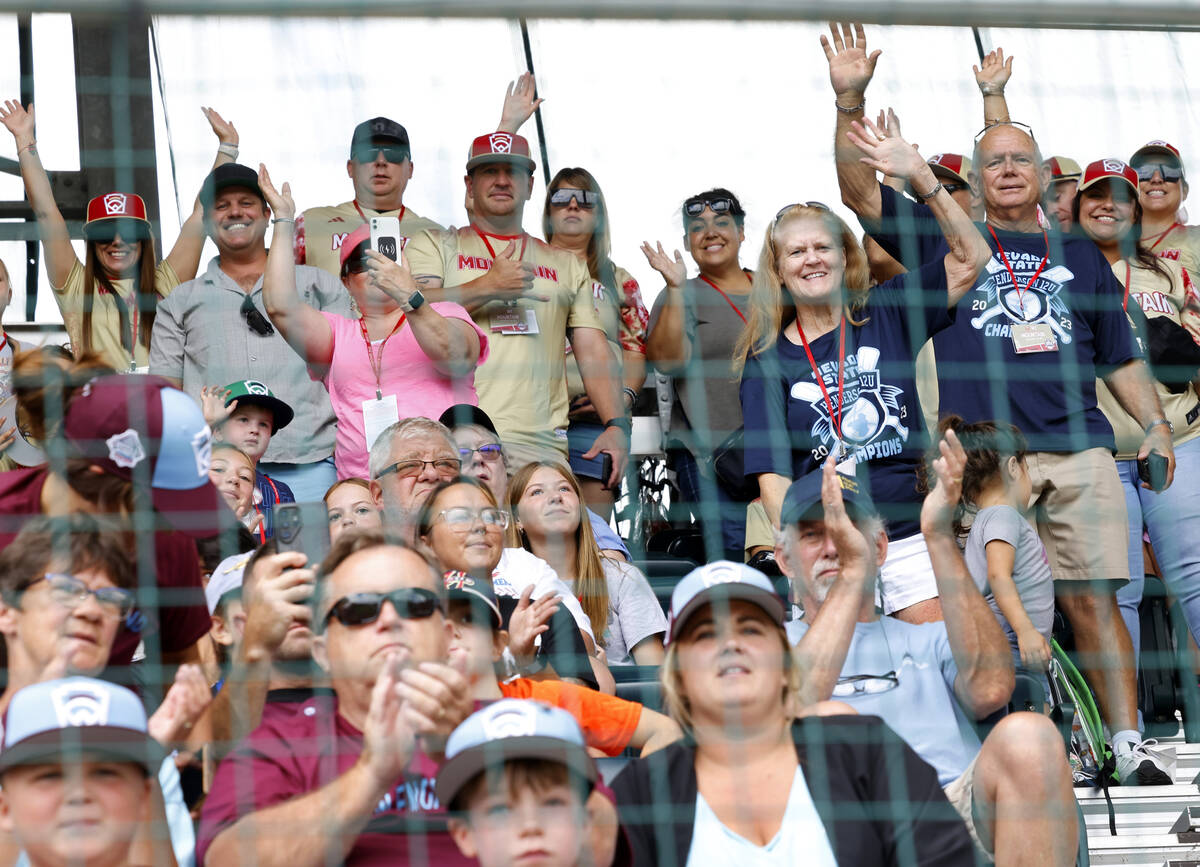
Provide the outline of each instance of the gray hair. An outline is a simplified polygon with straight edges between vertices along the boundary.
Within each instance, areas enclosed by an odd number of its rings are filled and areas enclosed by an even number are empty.
[[[397,442],[423,436],[442,437],[452,452],[457,456],[457,445],[450,431],[438,421],[423,417],[409,417],[394,423],[382,431],[370,449],[369,468],[371,479],[376,479],[379,475],[392,461],[391,457]]]

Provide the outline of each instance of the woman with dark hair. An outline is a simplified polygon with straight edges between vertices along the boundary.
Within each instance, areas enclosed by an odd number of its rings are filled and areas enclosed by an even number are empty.
[[[880,576],[885,613],[896,613],[915,622],[940,618],[937,590],[919,524],[918,466],[928,442],[915,387],[915,358],[926,338],[952,324],[954,307],[970,288],[991,252],[975,226],[912,147],[892,127],[883,131],[865,119],[850,136],[876,170],[910,181],[919,197],[931,206],[952,251],[943,258],[871,289],[868,261],[852,230],[826,206],[815,202],[790,205],[779,211],[766,233],[748,305],[747,321],[733,351],[734,368],[742,373],[740,395],[745,427],[745,474],[757,477],[764,509],[772,525],[778,529],[783,497],[792,480],[818,470],[831,453],[841,462],[867,463],[872,497],[888,523],[889,551]]]
[[[1137,457],[1146,432],[1120,405],[1102,381],[1097,380],[1098,403],[1115,430],[1117,451],[1116,462],[1125,493],[1129,527],[1129,582],[1117,591],[1118,602],[1137,654],[1140,632],[1138,608],[1142,595],[1145,571],[1142,531],[1145,526],[1165,583],[1179,600],[1193,636],[1200,641],[1200,563],[1194,553],[1194,535],[1200,527],[1200,414],[1193,411],[1199,403],[1197,359],[1200,351],[1180,321],[1192,279],[1178,262],[1158,257],[1142,240],[1142,206],[1138,198],[1138,175],[1134,169],[1117,159],[1095,160],[1085,168],[1071,210],[1076,231],[1094,240],[1125,290],[1126,311],[1141,327],[1156,377],[1156,391],[1171,430],[1176,462],[1174,482],[1165,490],[1154,492],[1151,480],[1140,478]]]
[[[75,355],[98,354],[105,363],[118,372],[147,367],[151,335],[157,303],[178,285],[195,277],[206,236],[202,206],[198,200],[170,252],[160,264],[144,200],[132,193],[110,192],[90,199],[83,229],[86,246],[85,263],[76,256],[66,222],[56,204],[50,180],[41,162],[34,137],[34,106],[25,107],[8,99],[0,109],[0,119],[15,138],[26,195],[37,219],[45,255],[47,274]],[[236,160],[239,138],[236,129],[211,108],[201,108],[220,143],[213,167]]]
[[[682,500],[695,505],[701,520],[719,519],[720,534],[716,552],[733,559],[742,560],[746,526],[745,505],[754,494],[717,481],[711,456],[724,441],[735,438],[742,424],[735,376],[730,360],[735,342],[745,322],[753,273],[740,267],[739,253],[744,237],[745,212],[736,196],[725,188],[715,188],[687,198],[681,209],[684,241],[700,272],[689,280],[683,256],[677,249],[670,258],[659,241],[656,247],[644,242],[641,248],[651,266],[663,276],[666,284],[652,308],[646,345],[648,359],[658,372],[672,378],[671,416],[664,438],[669,467],[675,472]]]
[[[571,252],[586,263],[592,280],[594,308],[603,325],[612,353],[621,365],[625,414],[630,412],[646,377],[646,329],[648,318],[637,281],[625,270],[615,265],[610,258],[610,230],[605,198],[596,180],[585,168],[561,168],[548,185],[543,215],[543,231],[550,246]],[[582,456],[603,430],[603,423],[590,401],[568,340],[567,382],[570,401],[568,434],[570,467],[579,478],[589,508],[606,519],[611,515],[614,498],[600,459],[584,460]]]

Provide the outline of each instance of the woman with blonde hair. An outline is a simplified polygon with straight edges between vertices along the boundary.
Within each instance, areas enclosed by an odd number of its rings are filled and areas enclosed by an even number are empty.
[[[792,480],[819,469],[827,456],[867,465],[872,495],[888,525],[890,547],[880,578],[885,611],[917,622],[941,618],[936,586],[918,523],[920,504],[917,471],[928,440],[916,394],[915,358],[926,338],[952,324],[954,307],[970,289],[991,252],[974,224],[944,189],[926,163],[893,127],[882,131],[866,119],[849,134],[874,169],[909,180],[920,198],[932,208],[951,250],[944,258],[871,289],[867,258],[852,231],[827,206],[814,202],[790,205],[779,211],[766,233],[750,299],[750,313],[735,349],[734,365],[742,370],[740,393],[745,429],[745,474],[757,477],[767,518],[778,528],[783,496]]]
[[[663,659],[662,633],[666,630],[665,618],[645,576],[634,566],[601,555],[587,518],[580,484],[568,467],[547,461],[527,464],[514,475],[508,488],[508,505],[513,518],[508,530],[510,547],[522,547],[548,563],[579,600],[609,664],[658,665]]]

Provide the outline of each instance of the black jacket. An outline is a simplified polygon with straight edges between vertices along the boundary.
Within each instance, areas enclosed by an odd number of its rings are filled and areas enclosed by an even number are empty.
[[[823,822],[839,865],[918,865],[922,867],[975,864],[975,851],[965,823],[946,799],[934,770],[877,717],[869,716],[808,717],[795,722],[792,729],[800,765],[819,816]],[[628,765],[613,782],[621,823],[632,846],[635,867],[685,866],[692,840],[697,790],[694,741],[684,740]]]

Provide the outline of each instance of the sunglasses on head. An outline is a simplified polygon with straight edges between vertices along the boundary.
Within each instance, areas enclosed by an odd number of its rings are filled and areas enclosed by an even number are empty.
[[[591,191],[574,188],[563,187],[556,190],[550,195],[550,206],[555,207],[567,207],[573,198],[579,207],[588,210],[594,209],[599,203],[599,195]]]
[[[357,627],[375,622],[380,616],[384,602],[390,602],[399,617],[405,619],[425,619],[431,617],[435,611],[443,611],[441,600],[434,592],[424,588],[406,587],[385,593],[365,592],[348,594],[336,601],[324,619],[322,626],[327,627],[331,620],[336,619],[345,627]]]
[[[809,201],[801,203],[793,203],[785,206],[776,213],[774,220],[776,223],[790,210],[797,207],[807,207],[814,208],[826,211],[832,211],[827,205],[818,201]]]
[[[86,231],[88,239],[100,244],[111,244],[118,235],[125,243],[130,244],[148,239],[149,235],[148,227],[143,221],[130,218],[115,218],[101,220],[87,227]]]
[[[252,331],[260,336],[269,336],[274,333],[274,328],[264,315],[256,308],[250,295],[245,295],[240,311],[248,326]]]
[[[1137,174],[1139,181],[1146,182],[1151,181],[1156,171],[1160,174],[1163,181],[1173,183],[1179,182],[1183,176],[1182,166],[1165,163],[1141,163],[1133,167]]]
[[[974,142],[977,146],[983,136],[988,132],[998,126],[1009,126],[1014,127],[1028,134],[1031,139],[1035,139],[1032,128],[1028,125],[1021,122],[1013,121],[994,121],[989,123],[975,135]]]
[[[684,214],[689,217],[699,217],[706,207],[712,210],[714,214],[730,214],[736,216],[743,216],[742,210],[731,198],[722,196],[712,197],[697,196],[686,200],[683,207]]]
[[[408,148],[397,145],[390,146],[374,145],[361,145],[352,150],[352,158],[355,162],[364,163],[371,163],[376,161],[378,154],[382,154],[385,161],[389,163],[400,164],[411,157]]]

